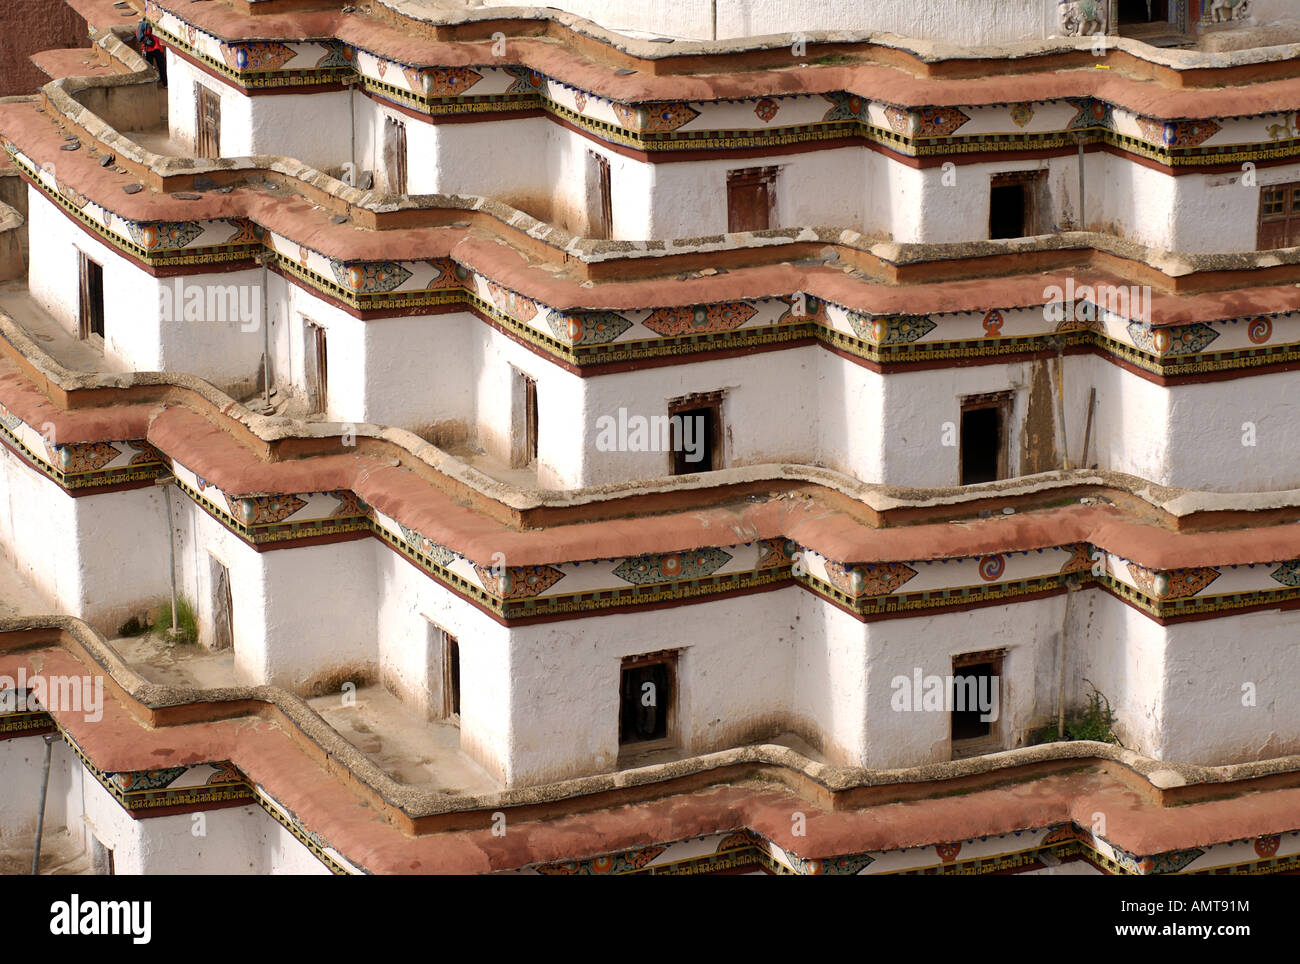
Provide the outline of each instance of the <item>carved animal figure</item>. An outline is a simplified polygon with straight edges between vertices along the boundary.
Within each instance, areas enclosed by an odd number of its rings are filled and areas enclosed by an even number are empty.
[[[1249,0],[1213,0],[1211,7],[1211,14],[1213,22],[1218,23],[1226,22],[1244,17],[1248,10]]]
[[[1106,9],[1098,0],[1080,0],[1075,6],[1066,8],[1063,14],[1063,24],[1066,34],[1074,36],[1087,36],[1105,32]]]

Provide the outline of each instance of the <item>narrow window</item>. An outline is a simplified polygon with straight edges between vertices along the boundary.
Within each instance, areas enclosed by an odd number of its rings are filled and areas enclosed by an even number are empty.
[[[527,466],[535,462],[538,456],[538,410],[537,387],[535,379],[516,369],[514,373],[514,383],[512,391],[514,410],[512,421],[512,466],[518,468]]]
[[[1269,250],[1300,245],[1300,183],[1289,183],[1261,189],[1258,235],[1258,250]]]
[[[313,413],[326,413],[328,408],[328,360],[327,337],[325,328],[313,322],[307,321],[305,330],[306,338],[305,353],[307,361],[307,388]]]
[[[670,733],[670,715],[672,711],[673,687],[673,660],[663,655],[656,657],[638,657],[624,660],[621,672],[619,741],[621,745],[645,743],[669,739]]]
[[[679,475],[713,471],[724,467],[722,439],[721,392],[688,396],[669,402],[669,410],[672,438],[671,469],[673,475]]]
[[[610,239],[612,235],[612,186],[610,164],[607,158],[595,151],[588,151],[588,155],[592,162],[593,170],[593,196],[591,204],[590,236],[595,239]]]
[[[220,158],[220,96],[201,84],[195,83],[197,120],[196,126],[197,138],[196,152],[199,157],[208,158]]]
[[[990,197],[989,239],[1003,239],[1038,235],[1043,229],[1039,222],[1040,199],[1045,185],[1044,172],[1018,172],[1018,173],[994,175],[991,180]]]
[[[773,226],[775,202],[775,184],[778,168],[773,167],[740,169],[727,172],[728,232],[741,232],[765,230]]]
[[[408,158],[407,151],[406,128],[404,123],[391,117],[386,117],[383,147],[383,158],[388,180],[389,193],[403,195],[407,193],[407,168]]]
[[[960,485],[968,485],[994,481],[1008,476],[1006,452],[1007,448],[1006,427],[1010,396],[1002,393],[967,398],[962,402],[959,460]]]
[[[1001,675],[1006,650],[1002,649],[963,654],[952,658],[951,720],[951,737],[954,757],[989,751],[997,735],[996,723],[1001,716]]]
[[[443,644],[442,653],[444,708],[443,717],[458,719],[461,711],[460,684],[460,660],[458,642],[454,636],[440,630]]]
[[[224,650],[233,647],[233,605],[228,568],[214,556],[209,555],[210,569],[211,601],[213,624],[213,637],[211,646],[212,650]]]
[[[102,266],[88,257],[84,252],[79,252],[80,295],[79,300],[79,337],[85,339],[95,335],[103,339],[105,330],[104,323],[104,304],[103,271]]]

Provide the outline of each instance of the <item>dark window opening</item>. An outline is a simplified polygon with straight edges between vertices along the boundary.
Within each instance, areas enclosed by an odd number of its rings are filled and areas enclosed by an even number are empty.
[[[1169,17],[1167,0],[1119,0],[1118,7],[1118,22],[1120,26],[1167,21]]]
[[[402,195],[407,193],[408,188],[407,175],[408,156],[407,151],[406,128],[404,124],[388,116],[385,120],[385,129],[383,147],[383,159],[388,181],[389,193]]]
[[[1007,477],[1006,454],[1006,418],[1009,398],[996,396],[969,400],[962,406],[960,448],[960,485],[968,485],[989,482]]]
[[[1040,211],[1048,210],[1045,171],[1029,171],[994,175],[990,182],[989,239],[1002,239],[1035,236],[1047,229],[1040,221]]]
[[[992,689],[998,682],[995,664],[991,662],[954,667],[953,700],[951,727],[951,740],[958,741],[986,737],[991,734],[992,721],[980,719],[986,714],[980,707],[980,702],[986,695],[992,697]]]
[[[724,467],[722,441],[721,393],[690,396],[671,402],[669,408],[672,451],[672,474],[679,475],[713,471]]]
[[[201,84],[196,84],[197,140],[196,152],[199,157],[214,159],[220,157],[220,132],[221,104],[219,95]]]
[[[669,663],[662,661],[623,666],[621,677],[620,706],[620,745],[666,739],[668,735],[668,717],[671,704],[671,675]]]
[[[443,632],[443,671],[444,717],[459,717],[461,710],[460,677],[460,662],[458,641],[450,635]]]
[[[1258,236],[1258,251],[1300,246],[1300,183],[1288,183],[1263,188],[1260,193],[1260,202]]]
[[[96,335],[102,338],[105,332],[104,319],[104,290],[102,266],[89,258],[83,252],[79,254],[80,288],[79,309],[79,337],[83,339]]]
[[[765,230],[773,226],[775,201],[775,184],[778,168],[752,168],[730,171],[727,175],[728,232],[743,232]]]

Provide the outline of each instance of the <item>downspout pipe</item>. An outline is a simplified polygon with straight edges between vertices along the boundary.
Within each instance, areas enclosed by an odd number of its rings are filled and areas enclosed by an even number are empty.
[[[45,814],[53,741],[58,738],[58,734],[47,734],[43,737],[45,745],[44,749],[43,768],[36,833],[32,863],[31,876],[39,875],[39,869]]]
[[[171,623],[168,633],[169,639],[174,640],[179,636],[177,605],[176,572],[171,492],[171,486],[175,481],[175,477],[171,475],[165,475],[156,479],[154,484],[163,488],[165,502],[167,533],[169,552],[169,568],[171,603]]]

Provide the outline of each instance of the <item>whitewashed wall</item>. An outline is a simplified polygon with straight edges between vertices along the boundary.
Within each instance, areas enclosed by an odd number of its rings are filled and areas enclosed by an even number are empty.
[[[917,0],[911,3],[863,3],[852,0],[807,0],[796,5],[773,0],[665,0],[561,0],[555,6],[614,31],[689,40],[730,39],[783,33],[838,30],[890,32],[912,37],[972,46],[1044,37],[1055,22],[1055,0],[1004,0],[994,10],[980,0]],[[482,0],[483,7],[522,6],[514,0]]]

